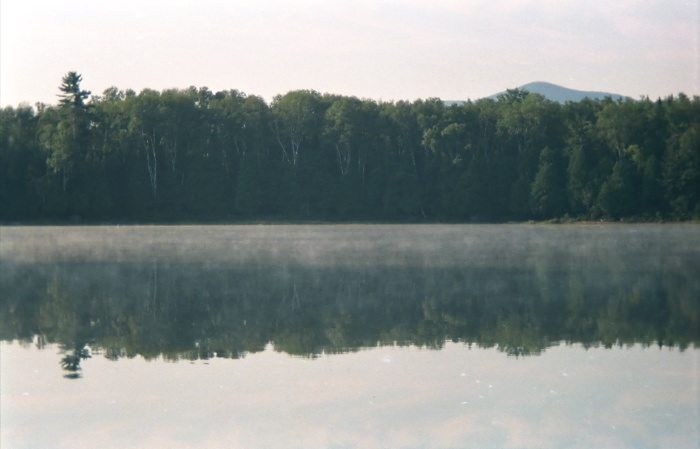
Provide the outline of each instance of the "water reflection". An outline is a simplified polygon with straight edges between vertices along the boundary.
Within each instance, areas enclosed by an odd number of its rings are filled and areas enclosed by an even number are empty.
[[[81,377],[81,363],[83,359],[91,358],[90,350],[85,345],[77,341],[73,348],[70,349],[62,348],[61,351],[64,355],[61,360],[61,367],[66,371],[65,378],[73,379],[77,379]]]
[[[449,341],[498,350],[513,356],[538,355],[553,345],[579,343],[585,347],[641,344],[685,348],[698,344],[700,317],[700,234],[697,227],[672,226],[588,227],[466,226],[413,227],[389,226],[303,227],[294,227],[84,228],[3,228],[0,313],[0,339],[59,343],[62,349],[61,364],[68,378],[80,378],[81,365],[93,350],[112,360],[139,355],[147,359],[188,360],[243,357],[263,350],[271,343],[276,351],[306,357],[355,351],[366,347],[406,345],[440,349]]]

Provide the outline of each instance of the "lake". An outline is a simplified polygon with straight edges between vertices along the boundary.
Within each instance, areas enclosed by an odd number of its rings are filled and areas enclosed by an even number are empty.
[[[166,226],[0,227],[0,448],[508,448],[697,448],[700,438],[700,225],[262,225],[258,226]]]

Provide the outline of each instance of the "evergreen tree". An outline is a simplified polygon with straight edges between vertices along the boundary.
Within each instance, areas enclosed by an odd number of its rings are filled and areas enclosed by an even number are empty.
[[[72,71],[66,74],[62,79],[62,83],[59,87],[59,89],[62,93],[57,95],[60,97],[59,104],[71,108],[74,112],[79,111],[85,108],[85,100],[90,96],[91,92],[80,89],[80,84],[82,81],[82,76]]]
[[[567,210],[566,187],[566,162],[561,151],[553,150],[546,146],[540,153],[540,159],[539,168],[531,188],[530,199],[530,203],[532,211],[535,215],[541,218],[552,218],[562,216]]]

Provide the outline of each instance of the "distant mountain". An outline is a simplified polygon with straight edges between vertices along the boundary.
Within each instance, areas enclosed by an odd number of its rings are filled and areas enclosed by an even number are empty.
[[[628,98],[621,95],[603,92],[593,91],[582,91],[567,88],[546,82],[532,82],[516,88],[519,90],[526,90],[533,93],[537,93],[554,102],[564,103],[568,101],[575,102],[581,101],[585,98],[596,99],[602,99],[606,97],[610,97],[615,101]],[[504,91],[485,98],[490,98],[495,99],[506,92]]]

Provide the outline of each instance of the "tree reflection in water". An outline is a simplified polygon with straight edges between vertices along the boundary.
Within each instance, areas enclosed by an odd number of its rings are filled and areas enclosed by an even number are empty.
[[[379,345],[410,345],[440,349],[448,340],[498,349],[511,356],[534,356],[559,343],[580,343],[586,347],[635,344],[669,346],[681,349],[698,344],[700,321],[699,252],[688,251],[681,262],[667,242],[651,240],[636,252],[630,251],[623,240],[610,239],[604,251],[587,251],[588,241],[573,242],[570,247],[525,245],[522,251],[476,252],[435,264],[436,253],[407,254],[397,260],[382,259],[378,252],[366,251],[366,259],[346,260],[340,254],[335,264],[305,263],[279,255],[240,260],[233,258],[215,261],[148,252],[148,259],[118,257],[114,260],[4,261],[0,276],[0,338],[7,340],[42,341],[61,344],[64,349],[61,364],[68,378],[79,378],[83,359],[91,357],[89,347],[111,360],[139,355],[147,359],[192,360],[216,357],[237,358],[264,350],[271,342],[276,350],[305,357],[352,351]]]
[[[71,349],[62,348],[62,352],[64,355],[60,362],[62,369],[67,372],[63,377],[70,379],[77,379],[82,377],[80,372],[81,368],[81,360],[91,358],[90,350],[83,345],[77,345]]]

